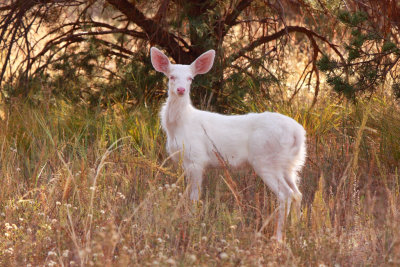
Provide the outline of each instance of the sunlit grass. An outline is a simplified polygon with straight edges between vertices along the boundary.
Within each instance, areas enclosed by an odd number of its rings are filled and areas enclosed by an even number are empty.
[[[303,266],[400,265],[400,176],[400,115],[398,107],[385,98],[377,97],[368,102],[355,105],[334,103],[324,99],[314,109],[298,106],[275,106],[270,109],[293,117],[305,126],[308,134],[308,159],[302,174],[301,189],[303,193],[302,215],[299,219],[293,212],[288,219],[285,243],[279,244],[272,239],[275,227],[275,197],[252,171],[210,170],[207,174],[200,203],[192,203],[185,198],[185,183],[182,169],[172,163],[164,149],[165,137],[160,128],[157,107],[141,107],[133,110],[121,104],[97,111],[58,102],[52,107],[17,104],[7,111],[5,117],[0,123],[0,178],[0,266],[157,266]],[[242,111],[260,111],[263,102],[255,102],[252,107],[243,106]],[[229,186],[229,175],[237,185],[234,192]]]

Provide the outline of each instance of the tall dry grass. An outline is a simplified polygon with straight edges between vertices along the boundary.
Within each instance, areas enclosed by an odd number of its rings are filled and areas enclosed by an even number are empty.
[[[51,106],[32,107],[26,104],[16,104],[6,111],[6,116],[0,123],[0,266],[268,266],[342,266],[379,265],[394,266],[400,264],[400,176],[400,112],[396,104],[381,96],[356,105],[334,103],[325,98],[312,110],[299,106],[277,106],[270,109],[293,117],[305,126],[308,134],[308,159],[302,173],[301,189],[303,193],[302,214],[291,213],[287,221],[284,243],[277,243],[272,238],[275,227],[275,197],[252,171],[210,170],[207,174],[200,203],[192,203],[185,198],[185,183],[182,169],[172,164],[164,149],[165,137],[161,132],[156,107],[140,108],[130,111],[122,104],[98,111],[72,106],[60,101]],[[242,111],[262,111],[266,105],[260,100],[242,107]]]

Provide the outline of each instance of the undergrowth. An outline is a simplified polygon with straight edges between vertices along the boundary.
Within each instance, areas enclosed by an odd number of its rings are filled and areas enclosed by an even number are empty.
[[[285,242],[278,243],[272,239],[275,228],[275,197],[252,171],[213,170],[207,171],[201,202],[193,203],[186,199],[183,170],[171,162],[164,148],[165,137],[160,128],[158,117],[158,107],[139,107],[133,110],[120,103],[103,110],[89,110],[83,107],[74,107],[62,101],[49,105],[14,104],[6,109],[4,119],[0,121],[0,187],[0,266],[307,266],[400,265],[400,162],[400,109],[389,100],[381,96],[356,104],[337,104],[323,98],[313,109],[299,106],[275,106],[268,109],[292,116],[307,129],[308,159],[301,175],[300,189],[303,193],[302,216],[292,212],[287,222]],[[240,112],[265,111],[265,105],[261,102],[243,106]]]

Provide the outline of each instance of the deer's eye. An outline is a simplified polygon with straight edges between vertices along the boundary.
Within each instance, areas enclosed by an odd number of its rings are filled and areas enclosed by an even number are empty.
[[[174,76],[170,76],[170,78],[168,79],[172,80],[176,80],[176,77]]]

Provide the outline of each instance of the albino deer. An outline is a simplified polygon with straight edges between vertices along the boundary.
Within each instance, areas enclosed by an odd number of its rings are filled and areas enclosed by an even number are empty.
[[[305,137],[305,129],[293,119],[278,113],[265,112],[257,114],[253,113],[242,115],[225,115],[199,110],[192,106],[190,98],[190,88],[192,80],[196,75],[207,73],[212,67],[215,55],[215,50],[209,50],[198,57],[191,65],[171,64],[168,58],[157,48],[151,47],[151,61],[154,68],[168,77],[168,97],[160,113],[162,127],[167,136],[167,151],[171,154],[175,153],[174,161],[179,159],[179,150],[189,187],[191,200],[198,200],[200,193],[203,177],[203,172],[207,166],[219,166],[218,154],[230,165],[236,167],[249,164],[265,183],[277,196],[279,203],[279,215],[276,236],[278,240],[282,240],[282,230],[284,219],[289,213],[292,199],[300,203],[302,195],[297,186],[299,179],[297,174],[303,166],[306,154]]]

